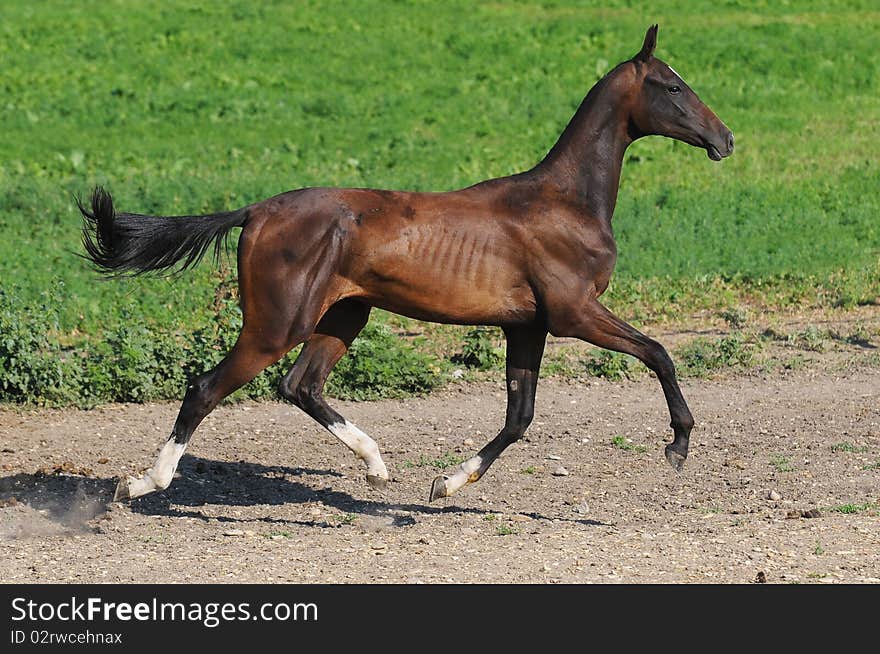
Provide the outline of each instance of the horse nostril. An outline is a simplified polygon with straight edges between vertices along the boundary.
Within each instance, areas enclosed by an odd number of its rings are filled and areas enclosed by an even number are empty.
[[[734,136],[732,132],[730,132],[728,136],[727,142],[728,152],[732,152],[734,148]]]

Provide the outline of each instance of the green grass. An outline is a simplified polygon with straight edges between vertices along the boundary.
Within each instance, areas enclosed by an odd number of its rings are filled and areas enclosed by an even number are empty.
[[[720,369],[734,367],[746,368],[752,365],[759,345],[756,341],[739,331],[735,331],[724,337],[713,339],[703,337],[697,338],[676,349],[676,360],[679,372],[684,377],[704,377]]]
[[[855,446],[854,444],[847,442],[842,442],[831,445],[831,452],[863,453],[869,452],[869,448],[866,446]]]
[[[795,470],[789,458],[783,455],[775,454],[771,456],[769,463],[777,472],[791,472]]]
[[[639,453],[643,453],[647,452],[647,447],[642,445],[636,445],[629,443],[625,437],[621,436],[616,436],[611,439],[612,445],[624,451],[629,451]]]
[[[750,8],[734,1],[653,2],[650,14],[626,0],[603,2],[264,2],[82,3],[5,1],[0,26],[3,101],[0,106],[0,284],[38,313],[43,292],[61,300],[49,338],[77,357],[124,322],[178,337],[213,325],[211,302],[219,278],[207,264],[179,278],[99,281],[79,257],[79,220],[72,198],[99,183],[110,188],[121,210],[163,214],[199,213],[237,207],[294,188],[318,184],[445,191],[529,168],[550,148],[588,89],[614,65],[637,52],[648,23],[660,22],[658,55],[676,68],[737,135],[737,151],[730,159],[715,165],[700,151],[667,139],[643,138],[627,152],[614,227],[619,249],[619,267],[605,300],[626,319],[676,318],[682,311],[723,310],[746,302],[846,306],[875,301],[880,294],[880,168],[874,165],[880,126],[880,65],[876,57],[876,3],[856,0],[766,3]],[[490,346],[474,336],[470,354],[477,365],[499,365]],[[38,372],[51,381],[56,370]]]
[[[834,512],[844,514],[854,514],[876,509],[878,508],[878,505],[873,503],[867,502],[869,503],[857,504],[844,504],[832,507],[828,507],[824,510],[831,512]]]
[[[408,468],[432,467],[436,469],[443,469],[459,465],[465,460],[465,457],[452,453],[446,453],[439,457],[432,459],[421,454],[419,459],[414,461],[408,460],[403,463],[403,467]]]
[[[636,360],[632,357],[621,353],[607,350],[599,350],[592,354],[583,362],[586,371],[590,376],[601,377],[613,381],[619,381],[623,379],[628,378],[632,375],[635,369]]]
[[[516,529],[508,525],[501,524],[497,526],[496,533],[498,536],[514,535],[518,533]]]
[[[869,464],[863,467],[863,470],[869,471],[870,470],[880,470],[880,462],[875,462],[877,463]]]

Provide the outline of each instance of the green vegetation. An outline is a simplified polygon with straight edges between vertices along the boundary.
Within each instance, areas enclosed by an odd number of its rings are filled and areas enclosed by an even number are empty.
[[[676,352],[676,361],[680,376],[704,377],[719,369],[736,366],[747,367],[751,364],[754,358],[757,342],[738,331],[717,339],[698,338],[680,347]]]
[[[496,328],[477,327],[466,332],[464,336],[461,352],[454,354],[451,359],[452,363],[457,363],[480,370],[486,370],[497,367],[504,361],[504,348],[495,345],[495,341],[501,339],[501,330]]]
[[[443,382],[442,372],[443,364],[429,355],[416,351],[412,345],[395,337],[388,327],[379,321],[368,324],[345,356],[334,369],[328,384],[328,392],[338,397],[358,400],[375,399],[379,397],[399,397],[425,394]]]
[[[613,381],[619,381],[625,378],[629,378],[634,373],[634,365],[635,359],[627,355],[607,350],[599,350],[584,361],[584,365],[587,373],[592,376],[604,378]]]
[[[616,447],[622,450],[639,453],[643,453],[647,452],[647,447],[643,445],[635,445],[631,443],[623,436],[618,435],[611,439],[611,443]]]
[[[106,402],[135,402],[182,397],[189,379],[217,364],[234,343],[241,325],[241,315],[235,295],[235,282],[223,282],[217,287],[209,321],[193,330],[169,331],[159,328],[149,329],[124,311],[120,313],[120,322],[104,330],[101,339],[79,343],[75,347],[62,345],[57,337],[60,294],[45,293],[38,311],[22,307],[15,296],[0,288],[0,402],[71,404],[87,407]],[[391,397],[426,393],[442,382],[442,363],[427,354],[417,352],[410,343],[395,338],[383,323],[369,324],[331,377],[329,388],[336,396],[357,399],[368,399],[380,396]],[[298,348],[235,393],[232,398],[273,398],[280,379],[296,358]]]
[[[461,464],[466,458],[456,454],[448,452],[437,458],[433,459],[427,457],[423,455],[416,461],[405,461],[402,466],[406,468],[423,467],[432,467],[440,470]]]
[[[854,444],[847,442],[842,442],[831,445],[832,452],[864,453],[868,452],[869,448],[866,446],[855,446]]]
[[[762,3],[759,9],[743,9],[738,2],[659,0],[648,15],[628,1],[576,2],[284,2],[67,3],[8,0],[3,4],[0,179],[0,401],[87,404],[180,397],[188,377],[217,363],[234,336],[234,297],[218,296],[235,271],[216,272],[207,264],[179,278],[100,281],[79,257],[79,219],[72,197],[103,183],[124,211],[184,215],[234,208],[295,188],[317,184],[444,191],[529,168],[547,152],[590,86],[618,62],[636,53],[648,22],[660,22],[658,55],[675,67],[737,134],[737,152],[722,164],[710,163],[703,152],[667,139],[645,138],[627,152],[615,224],[620,262],[605,301],[627,320],[670,320],[695,311],[725,312],[731,329],[742,330],[742,307],[854,306],[880,297],[880,171],[874,160],[880,125],[880,63],[875,56],[877,7],[869,0]],[[443,381],[443,365],[425,342],[403,343],[379,325],[368,329],[331,377],[328,392],[357,399],[426,392]],[[748,359],[750,343],[703,343],[684,367],[696,374]],[[459,331],[457,349],[475,368],[498,368],[495,337]],[[269,397],[290,357],[241,390],[240,396]],[[601,355],[590,367],[611,378],[628,376],[629,361]]]
[[[500,536],[513,535],[517,534],[518,532],[516,529],[509,525],[499,524],[496,530],[496,534]]]
[[[783,455],[775,454],[771,456],[769,463],[777,472],[790,472],[794,471],[794,467],[792,466],[789,458]]]
[[[824,510],[831,512],[846,514],[854,514],[877,509],[879,505],[869,502],[861,504],[844,504],[832,507],[828,507]]]

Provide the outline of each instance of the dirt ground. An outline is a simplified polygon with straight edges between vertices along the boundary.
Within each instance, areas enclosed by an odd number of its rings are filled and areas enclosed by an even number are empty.
[[[498,431],[504,416],[503,386],[498,383],[458,383],[428,398],[368,403],[335,402],[341,412],[377,439],[394,480],[383,494],[366,486],[361,465],[346,448],[295,408],[281,403],[223,405],[204,421],[180,465],[179,476],[168,490],[125,504],[109,503],[117,474],[138,472],[151,464],[176,415],[177,404],[119,405],[90,410],[0,410],[0,574],[2,582],[520,582],[533,583],[632,582],[880,582],[880,369],[811,365],[808,369],[683,382],[683,389],[698,422],[685,472],[676,475],[663,460],[663,444],[671,435],[662,391],[651,376],[628,382],[541,380],[535,421],[524,440],[511,447],[481,481],[436,504],[426,503],[431,481],[452,458],[475,451]]]

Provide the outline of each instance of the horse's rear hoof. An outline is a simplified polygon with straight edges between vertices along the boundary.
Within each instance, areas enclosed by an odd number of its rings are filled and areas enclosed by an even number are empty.
[[[119,479],[119,480],[114,493],[113,500],[115,502],[122,502],[127,501],[131,498],[130,493],[128,480],[125,476]]]
[[[668,462],[673,469],[678,473],[682,472],[686,459],[686,455],[683,455],[673,449],[671,443],[665,447],[665,455]]]
[[[366,479],[367,483],[373,488],[380,491],[385,491],[387,484],[387,480],[377,475],[367,474]]]
[[[438,499],[443,498],[448,496],[445,476],[439,476],[433,481],[429,497],[429,502],[432,502]]]

